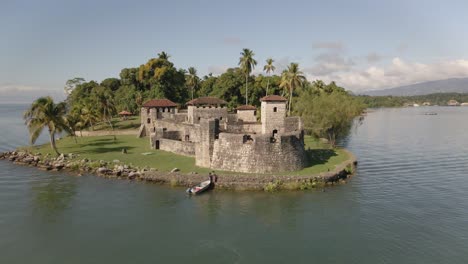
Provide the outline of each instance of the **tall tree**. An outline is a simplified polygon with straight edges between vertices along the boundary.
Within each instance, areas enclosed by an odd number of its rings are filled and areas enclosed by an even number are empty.
[[[266,65],[264,66],[264,70],[270,77],[270,73],[275,71],[276,67],[273,64],[274,60],[272,58],[268,58],[266,61]],[[270,80],[269,78],[267,82],[266,95],[268,95],[269,82]]]
[[[192,101],[194,98],[194,92],[195,88],[199,85],[199,77],[197,76],[197,72],[195,68],[193,67],[189,67],[188,69],[188,73],[186,76],[187,81],[187,85],[191,88],[191,95]]]
[[[248,79],[250,74],[255,67],[257,63],[257,61],[253,58],[255,54],[254,54],[252,50],[246,48],[245,47],[241,53],[240,52],[241,56],[239,60],[239,65],[241,69],[245,75],[246,79],[246,105],[248,105]]]
[[[82,129],[80,125],[81,125],[80,121],[81,121],[80,113],[80,109],[75,108],[70,111],[69,111],[65,117],[65,123],[68,128],[68,134],[74,138],[75,142],[76,144],[77,142],[77,140],[75,131],[80,130]]]
[[[94,99],[96,104],[95,106],[97,109],[102,121],[108,123],[112,131],[114,131],[114,128],[112,122],[112,117],[115,113],[116,115],[116,110],[114,102],[114,99],[111,92],[109,88],[104,87],[100,86],[101,87],[95,87],[97,88],[93,91],[94,93]],[[116,137],[114,132],[113,138],[114,136],[114,140],[116,140]]]
[[[56,146],[55,135],[60,132],[69,130],[66,124],[65,118],[66,112],[66,103],[63,102],[56,104],[51,97],[41,97],[32,103],[29,109],[24,113],[23,117],[29,130],[31,144],[34,144],[41,133],[43,129],[47,127],[49,133],[50,141],[51,146],[57,155],[61,155],[60,154]]]
[[[293,91],[298,87],[302,86],[306,79],[302,71],[299,70],[299,66],[298,63],[292,63],[288,66],[287,70],[284,71],[282,75],[282,80],[280,86],[288,90],[289,90],[289,99],[288,114],[290,117],[291,113],[291,107],[292,103]]]

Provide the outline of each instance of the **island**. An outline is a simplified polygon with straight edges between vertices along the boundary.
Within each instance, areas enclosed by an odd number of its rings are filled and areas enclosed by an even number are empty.
[[[138,68],[129,68],[121,70],[120,79],[108,78],[99,83],[78,78],[67,81],[65,89],[68,95],[65,101],[57,103],[50,97],[42,97],[33,102],[23,116],[30,133],[31,144],[35,142],[43,130],[49,131],[50,144],[22,147],[16,150],[0,154],[0,158],[49,171],[70,171],[77,175],[93,174],[113,179],[122,179],[169,184],[173,186],[191,186],[207,179],[209,173],[215,173],[218,177],[216,188],[222,189],[274,191],[284,189],[292,190],[309,189],[343,182],[354,173],[357,161],[353,154],[336,144],[337,140],[345,137],[365,108],[353,95],[333,82],[326,84],[320,80],[308,82],[296,63],[291,63],[280,76],[270,74],[275,70],[271,57],[264,68],[268,76],[251,77],[250,73],[256,64],[252,50],[243,49],[239,62],[240,67],[227,70],[218,77],[210,75],[199,79],[194,68],[176,69],[167,54],[163,52]]]

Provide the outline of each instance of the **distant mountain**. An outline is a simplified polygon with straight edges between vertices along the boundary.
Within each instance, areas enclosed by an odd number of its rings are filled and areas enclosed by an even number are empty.
[[[451,79],[439,80],[426,82],[403,86],[388,89],[363,92],[364,95],[379,96],[391,95],[394,96],[408,96],[423,95],[437,93],[468,93],[468,78],[453,78]]]

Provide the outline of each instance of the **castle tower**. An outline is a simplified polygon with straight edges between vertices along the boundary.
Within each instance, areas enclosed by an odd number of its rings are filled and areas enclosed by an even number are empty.
[[[270,95],[264,97],[260,99],[261,103],[261,116],[262,130],[262,134],[269,134],[273,136],[279,133],[284,133],[284,129],[286,113],[286,107],[287,99],[281,96],[275,95]]]
[[[154,99],[148,101],[144,103],[141,109],[140,115],[141,119],[141,125],[144,126],[145,131],[144,135],[150,135],[154,128],[154,124],[158,119],[169,118],[178,112],[177,108],[177,104],[167,99]]]
[[[213,152],[213,146],[215,139],[217,139],[219,132],[219,119],[207,119],[203,118],[199,121],[200,129],[200,140],[197,144],[195,150],[195,154],[196,158],[195,160],[196,166],[205,167],[209,168],[211,165],[211,160]]]

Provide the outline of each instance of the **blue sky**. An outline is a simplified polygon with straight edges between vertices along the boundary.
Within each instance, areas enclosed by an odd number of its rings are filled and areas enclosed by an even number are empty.
[[[196,67],[201,75],[211,73],[218,74],[228,67],[237,66],[240,50],[245,47],[253,50],[259,63],[256,70],[260,72],[267,57],[274,57],[279,71],[291,62],[298,62],[309,79],[334,80],[346,88],[355,91],[380,89],[430,80],[468,76],[468,37],[466,33],[468,2],[464,1],[401,0],[385,1],[322,1],[143,1],[60,1],[44,0],[40,1],[2,0],[0,8],[0,95],[4,97],[15,95],[51,93],[59,95],[66,80],[78,76],[90,80],[101,80],[108,77],[117,77],[121,68],[138,66],[162,51],[167,51],[178,68]]]

